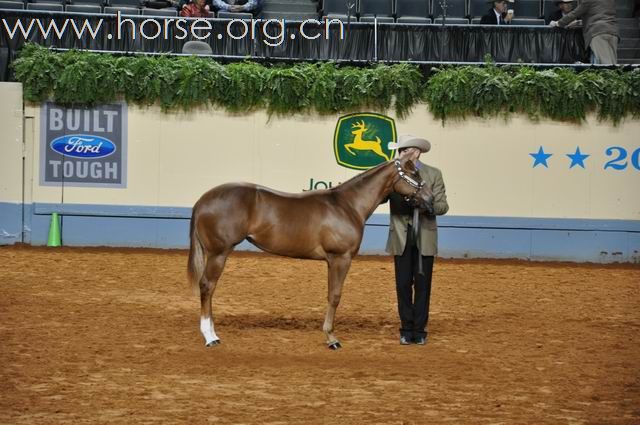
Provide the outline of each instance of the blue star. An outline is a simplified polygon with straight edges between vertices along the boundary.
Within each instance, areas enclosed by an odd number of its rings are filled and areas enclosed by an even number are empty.
[[[577,165],[581,166],[584,170],[585,166],[583,161],[591,155],[588,154],[581,154],[580,150],[578,146],[574,154],[567,154],[565,155],[571,159],[570,169]]]
[[[548,153],[550,154],[545,153],[542,146],[541,145],[538,152],[536,153],[530,153],[528,154],[534,158],[534,162],[532,167],[534,168],[538,165],[541,164],[548,168],[547,159],[553,155],[553,154]]]

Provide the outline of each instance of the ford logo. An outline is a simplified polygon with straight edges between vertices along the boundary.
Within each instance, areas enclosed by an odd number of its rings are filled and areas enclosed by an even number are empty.
[[[108,139],[94,135],[79,135],[68,135],[59,137],[53,140],[50,145],[54,151],[63,155],[80,158],[101,158],[106,157],[112,154],[116,151],[116,147],[114,143]]]

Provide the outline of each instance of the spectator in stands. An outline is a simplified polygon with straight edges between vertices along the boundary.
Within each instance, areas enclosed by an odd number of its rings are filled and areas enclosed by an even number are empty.
[[[180,16],[185,17],[205,18],[209,16],[210,9],[209,5],[207,5],[205,0],[193,0],[193,2],[184,5],[180,11]]]
[[[216,11],[222,11],[240,13],[251,13],[256,15],[261,11],[262,5],[263,0],[213,0],[213,6]]]
[[[509,24],[513,17],[513,13],[508,13],[508,4],[514,2],[514,0],[501,0],[499,1],[490,1],[490,3],[493,3],[493,8],[485,15],[481,19],[480,24],[487,25],[502,25]]]
[[[549,22],[551,27],[566,27],[572,22],[577,19],[582,19],[584,28],[583,33],[585,44],[591,48],[592,54],[592,63],[597,64],[617,64],[617,51],[618,35],[616,15],[616,0],[582,0],[578,7],[559,20]]]
[[[548,15],[546,21],[547,26],[551,21],[557,21],[569,13],[570,13],[573,8],[573,4],[574,0],[555,0],[555,4],[557,8],[557,10]]]

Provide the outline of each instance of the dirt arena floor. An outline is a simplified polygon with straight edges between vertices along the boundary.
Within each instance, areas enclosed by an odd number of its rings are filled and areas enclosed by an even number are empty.
[[[0,251],[0,423],[5,424],[206,424],[640,424],[640,269],[636,266],[610,266],[492,261],[438,261],[435,268],[430,327],[431,341],[425,346],[399,346],[392,262],[389,257],[358,257],[349,273],[337,319],[337,334],[345,348],[335,353],[326,348],[321,330],[326,300],[326,266],[320,262],[294,260],[260,254],[232,254],[215,296],[216,330],[224,343],[216,348],[205,348],[199,332],[199,302],[185,282],[186,251],[2,247]]]

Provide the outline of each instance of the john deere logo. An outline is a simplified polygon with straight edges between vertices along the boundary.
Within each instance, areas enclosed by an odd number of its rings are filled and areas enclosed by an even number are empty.
[[[348,168],[361,170],[371,168],[392,158],[394,151],[388,150],[388,144],[396,141],[396,132],[394,120],[384,115],[369,113],[359,113],[341,117],[338,121],[334,136],[334,151],[338,164]]]

